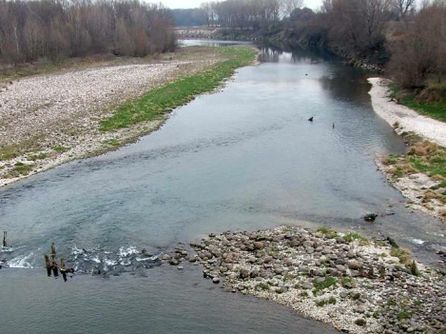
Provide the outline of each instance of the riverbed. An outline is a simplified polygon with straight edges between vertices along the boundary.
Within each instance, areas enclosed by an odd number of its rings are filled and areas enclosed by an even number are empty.
[[[208,281],[201,281],[199,267],[186,267],[184,271],[164,267],[103,279],[79,274],[67,283],[47,279],[42,268],[42,257],[53,240],[58,246],[59,253],[69,259],[73,249],[95,249],[97,254],[117,254],[123,249],[146,249],[158,254],[182,242],[187,243],[209,233],[230,230],[251,230],[285,224],[312,226],[326,225],[345,230],[354,230],[370,236],[390,236],[413,250],[418,258],[426,262],[437,262],[434,250],[445,249],[444,228],[436,219],[408,210],[400,193],[389,185],[373,163],[377,154],[399,153],[405,151],[405,145],[388,124],[372,111],[366,74],[337,62],[302,53],[282,53],[263,49],[260,65],[242,68],[221,91],[199,97],[188,105],[174,111],[169,119],[159,130],[120,150],[95,158],[74,162],[32,177],[0,190],[0,229],[7,230],[15,252],[5,255],[13,268],[0,269],[0,324],[11,333],[39,332],[50,326],[55,333],[62,326],[71,332],[118,333],[124,330],[134,333],[153,331],[159,333],[272,333],[329,333],[334,331],[316,323],[306,321],[276,305],[225,293]],[[366,223],[361,217],[369,211],[380,214],[375,224]]]

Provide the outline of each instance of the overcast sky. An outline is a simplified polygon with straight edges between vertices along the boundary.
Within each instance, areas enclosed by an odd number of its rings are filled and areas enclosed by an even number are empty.
[[[150,0],[149,2],[159,3],[163,3],[166,7],[172,8],[194,8],[199,7],[201,3],[205,2],[209,2],[208,1],[198,0],[168,0],[154,1]],[[305,7],[306,6],[315,9],[319,8],[322,2],[322,0],[304,0]]]

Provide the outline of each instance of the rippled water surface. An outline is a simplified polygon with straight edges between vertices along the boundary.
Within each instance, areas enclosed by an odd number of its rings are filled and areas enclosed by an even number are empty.
[[[145,248],[156,255],[180,242],[186,243],[210,232],[219,232],[231,229],[255,229],[283,224],[332,225],[342,229],[356,229],[370,235],[389,235],[412,247],[421,256],[429,255],[433,249],[444,247],[444,231],[434,219],[408,211],[400,194],[387,184],[374,165],[375,154],[404,151],[404,143],[372,110],[364,74],[339,64],[303,54],[276,53],[264,50],[261,65],[242,68],[222,91],[200,97],[188,105],[176,110],[160,130],[124,148],[97,158],[71,163],[0,190],[0,229],[8,230],[15,252],[4,255],[12,267],[41,267],[41,257],[52,241],[56,241],[60,253],[70,259],[74,247],[114,259],[124,250]],[[201,279],[198,268],[187,268],[184,273],[162,266],[143,272],[139,271],[105,280],[88,276],[76,276],[67,283],[46,279],[41,269],[0,269],[0,325],[11,333],[24,333],[53,326],[50,332],[58,332],[57,326],[66,327],[68,331],[83,333],[153,332],[158,333],[323,333],[331,330],[312,322],[305,321],[276,305],[224,293]],[[360,217],[370,211],[382,214],[375,225],[366,224]],[[306,121],[311,116],[316,117],[313,123]]]

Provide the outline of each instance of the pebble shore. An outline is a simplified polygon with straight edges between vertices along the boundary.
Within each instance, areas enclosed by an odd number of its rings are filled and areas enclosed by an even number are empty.
[[[28,77],[6,82],[0,82],[0,187],[30,175],[43,171],[71,160],[83,158],[114,149],[158,128],[165,120],[160,120],[137,125],[131,128],[112,132],[103,132],[99,130],[101,121],[110,116],[118,105],[127,100],[139,97],[151,89],[172,81],[180,76],[200,72],[221,60],[215,51],[203,48],[190,51],[182,51],[168,58],[149,63],[109,64],[102,64],[83,69],[63,70],[55,73]]]
[[[257,296],[288,306],[307,317],[327,323],[344,332],[353,333],[446,333],[446,284],[445,273],[440,269],[429,268],[410,259],[399,256],[406,253],[395,244],[392,239],[370,241],[355,233],[342,234],[329,229],[321,229],[317,231],[295,227],[284,226],[278,228],[253,232],[228,232],[217,235],[211,234],[200,242],[190,244],[198,254],[187,259],[191,262],[199,262],[203,267],[203,276],[211,280],[216,284],[222,284],[227,291]],[[177,258],[163,259],[173,265],[181,263],[181,254]]]

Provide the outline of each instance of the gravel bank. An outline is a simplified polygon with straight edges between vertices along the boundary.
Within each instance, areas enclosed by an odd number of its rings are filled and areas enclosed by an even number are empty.
[[[210,235],[200,243],[190,245],[197,251],[199,260],[204,267],[203,275],[218,284],[222,280],[225,288],[229,291],[252,295],[271,300],[288,306],[308,317],[331,324],[342,332],[359,333],[443,333],[446,328],[446,284],[444,273],[423,266],[412,261],[406,252],[394,245],[390,246],[391,241],[367,241],[356,234],[339,234],[332,230],[324,229],[317,232],[295,227],[281,227],[276,229],[253,232],[228,232],[218,235]]]
[[[397,103],[389,98],[388,80],[380,78],[371,78],[368,80],[372,87],[369,93],[371,97],[372,105],[376,113],[392,126],[397,134],[412,137],[416,136],[419,141],[426,140],[446,148],[446,123],[435,120],[421,115],[411,109]],[[399,164],[393,163],[389,163],[388,157],[378,157],[376,161],[378,168],[386,175],[387,179],[395,188],[399,190],[408,201],[407,206],[415,210],[418,210],[444,221],[446,220],[446,209],[444,203],[440,199],[444,190],[441,186],[443,179],[431,177],[425,173],[417,172],[411,172],[411,168],[401,169],[401,175],[395,172]],[[401,166],[404,167],[407,159],[398,159],[402,162]]]
[[[414,133],[419,136],[446,147],[446,123],[438,121],[428,117],[419,114],[413,110],[397,103],[389,98],[388,80],[381,78],[370,78],[368,80],[372,87],[369,93],[371,97],[372,105],[375,112],[394,128],[398,134],[410,132]]]
[[[148,64],[128,64],[103,66],[30,77],[5,83],[0,88],[0,187],[26,176],[52,167],[67,161],[92,155],[117,147],[160,126],[163,120],[138,125],[132,128],[110,133],[99,132],[100,121],[110,115],[116,106],[126,100],[138,97],[153,88],[175,79],[182,75],[199,72],[221,60],[213,49],[201,49],[201,50],[173,56],[172,59]]]

